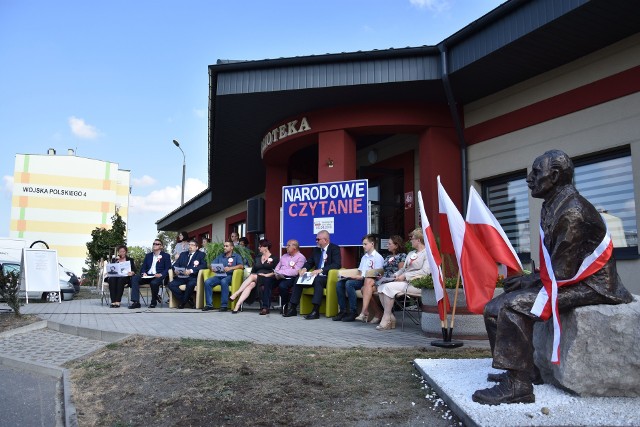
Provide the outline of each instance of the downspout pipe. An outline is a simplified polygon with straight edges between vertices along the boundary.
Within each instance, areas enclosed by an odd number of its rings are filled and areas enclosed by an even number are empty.
[[[460,116],[453,93],[448,73],[447,52],[446,44],[442,43],[437,46],[440,52],[442,71],[442,80],[447,100],[457,137],[459,142],[461,159],[462,183],[462,208],[461,212],[465,217],[468,199],[467,180],[467,146]]]

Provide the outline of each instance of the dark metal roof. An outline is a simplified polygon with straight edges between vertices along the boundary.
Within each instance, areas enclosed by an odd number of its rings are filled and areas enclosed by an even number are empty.
[[[338,106],[383,102],[421,101],[427,103],[447,103],[442,83],[441,49],[446,52],[447,71],[456,103],[464,105],[550,70],[640,32],[640,2],[626,0],[511,0],[434,46],[251,61],[223,61],[209,66],[210,80],[209,190],[158,221],[158,229],[185,229],[195,220],[220,211],[264,191],[265,172],[260,156],[260,142],[266,130],[276,123],[307,111]]]
[[[456,99],[459,103],[466,104],[563,65],[640,32],[640,2],[620,0],[564,1],[545,0],[529,2],[504,17],[510,27],[500,23],[500,29],[490,27],[473,35],[473,37],[449,48],[450,79]],[[503,45],[497,41],[498,48],[472,61],[464,51],[474,47],[479,51],[485,50],[492,35],[497,40],[503,40],[511,28],[514,32],[522,27],[530,28],[528,32]],[[452,42],[448,39],[443,42],[446,46]],[[527,21],[535,21],[536,25],[532,25]]]

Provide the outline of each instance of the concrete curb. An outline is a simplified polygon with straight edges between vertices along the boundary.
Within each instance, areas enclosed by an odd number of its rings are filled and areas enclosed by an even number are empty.
[[[37,374],[49,376],[58,379],[58,388],[62,397],[61,401],[56,395],[56,412],[57,424],[69,427],[77,427],[78,425],[76,409],[72,402],[70,375],[68,369],[50,364],[23,360],[0,354],[0,365],[28,371]],[[8,338],[15,335],[47,328],[59,332],[108,343],[116,342],[127,338],[130,334],[96,330],[88,328],[66,325],[51,321],[43,320],[32,324],[0,333],[0,339]]]
[[[7,338],[19,334],[36,330],[43,329],[47,327],[47,320],[40,320],[42,321],[35,322],[31,324],[17,328],[8,330],[0,333],[0,339]]]
[[[454,398],[453,398],[441,388],[431,375],[418,364],[417,359],[413,361],[414,368],[426,379],[428,383],[437,394],[462,422],[464,426],[473,427],[480,427],[471,416],[458,405]]]
[[[46,328],[59,332],[104,342],[111,343],[125,339],[132,334],[129,334],[88,328],[62,324],[48,320],[46,320]]]

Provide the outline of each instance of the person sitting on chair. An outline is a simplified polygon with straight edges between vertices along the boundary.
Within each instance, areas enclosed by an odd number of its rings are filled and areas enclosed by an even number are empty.
[[[195,239],[191,239],[188,243],[189,247],[187,252],[182,252],[179,256],[178,260],[173,264],[175,277],[173,281],[169,284],[169,288],[174,296],[180,301],[177,309],[183,309],[190,300],[192,292],[196,285],[199,272],[206,263],[204,253],[198,250],[198,244]],[[185,268],[184,272],[178,275],[175,268]],[[185,289],[183,292],[180,288],[181,285],[185,285]]]
[[[270,291],[275,281],[275,276],[274,269],[278,262],[278,258],[270,253],[271,244],[269,240],[263,239],[259,243],[260,256],[256,257],[254,263],[251,273],[236,292],[231,295],[230,299],[235,301],[238,297],[235,308],[231,313],[236,314],[244,302],[253,303],[259,293],[260,286],[264,286],[263,297],[268,289],[269,299],[262,299],[262,306],[259,315],[265,315],[269,313],[271,302],[270,297],[271,293]]]
[[[163,251],[163,244],[161,240],[155,238],[153,245],[152,252],[146,254],[139,274],[132,276],[131,285],[131,300],[130,309],[141,308],[139,301],[140,296],[139,291],[140,282],[150,283],[152,295],[151,302],[148,308],[155,308],[158,297],[159,288],[167,276],[171,266],[171,258],[169,254]]]
[[[378,286],[378,292],[380,301],[384,310],[384,314],[380,323],[376,328],[378,330],[386,330],[395,328],[396,320],[392,311],[396,295],[400,293],[407,293],[420,294],[421,290],[411,285],[410,281],[417,278],[426,276],[431,274],[426,255],[426,247],[421,229],[417,228],[411,232],[411,243],[414,250],[407,254],[404,267],[398,270],[393,276],[394,281],[383,283]]]
[[[241,256],[234,252],[234,244],[230,239],[223,243],[224,252],[213,260],[211,264],[222,264],[226,276],[215,275],[207,279],[204,283],[205,301],[205,305],[202,311],[209,311],[213,309],[212,303],[213,297],[213,288],[219,284],[221,287],[221,306],[219,311],[224,312],[228,310],[229,291],[229,287],[231,283],[234,269],[244,269],[244,262]],[[212,266],[211,271],[216,273]]]
[[[350,322],[356,320],[357,302],[356,290],[362,289],[368,270],[382,269],[384,260],[375,248],[376,239],[374,235],[369,234],[363,237],[362,244],[365,253],[361,259],[358,269],[358,274],[339,279],[336,285],[336,290],[339,309],[339,313],[331,320]],[[345,296],[349,301],[349,312],[347,312],[346,301]]]
[[[341,266],[341,258],[340,247],[330,242],[330,234],[325,230],[318,232],[316,237],[317,247],[313,249],[312,258],[307,260],[302,269],[299,270],[299,274],[302,275],[312,268],[311,273],[315,278],[313,282],[314,292],[312,300],[313,308],[312,312],[305,316],[306,320],[319,319],[319,311],[327,281],[327,275],[330,269],[339,269]],[[297,315],[297,305],[299,304],[303,289],[304,288],[296,282],[293,287],[293,292],[290,301],[290,307],[284,315],[284,317],[292,317]]]
[[[116,263],[130,261],[130,270],[127,276],[115,277],[107,277],[103,280],[108,283],[109,287],[111,303],[110,305],[112,308],[116,308],[120,307],[121,301],[125,286],[131,283],[131,278],[135,273],[135,265],[133,259],[128,256],[128,251],[126,245],[121,245],[117,247],[117,257],[112,260],[112,263]]]
[[[306,258],[303,254],[299,252],[299,241],[292,239],[287,242],[286,248],[287,252],[281,257],[275,269],[275,282],[273,287],[278,286],[281,303],[281,313],[285,314],[289,301],[290,291],[298,276],[300,270],[306,262]],[[263,300],[270,301],[271,297],[271,290],[264,289]]]
[[[383,274],[375,278],[366,277],[361,291],[363,296],[362,309],[361,313],[355,320],[377,324],[380,322],[383,316],[383,311],[381,310],[377,300],[373,298],[374,291],[377,291],[377,287],[383,280],[393,277],[395,272],[404,267],[406,256],[403,239],[398,235],[393,235],[388,238],[387,249],[390,253],[385,258],[383,264]],[[373,318],[369,321],[369,312],[373,310]]]

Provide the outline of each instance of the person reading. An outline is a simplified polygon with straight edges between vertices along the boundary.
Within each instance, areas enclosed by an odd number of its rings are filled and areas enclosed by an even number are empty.
[[[139,274],[133,276],[131,282],[131,303],[128,309],[133,309],[140,308],[139,297],[139,288],[141,282],[150,284],[152,295],[149,308],[155,308],[158,299],[159,288],[167,276],[171,266],[171,258],[169,254],[163,251],[163,244],[161,240],[155,238],[152,248],[152,252],[146,254]]]
[[[313,308],[312,312],[305,316],[306,320],[319,319],[319,311],[327,281],[327,275],[329,270],[334,269],[339,269],[341,265],[341,260],[340,247],[330,242],[330,235],[325,229],[316,234],[317,247],[313,249],[312,257],[306,261],[302,269],[298,270],[300,275],[304,275],[308,271],[315,277],[313,281],[314,294],[312,300]],[[297,315],[297,307],[300,301],[303,288],[299,283],[293,284],[293,292],[290,301],[290,306],[283,316],[286,317],[292,317]]]

